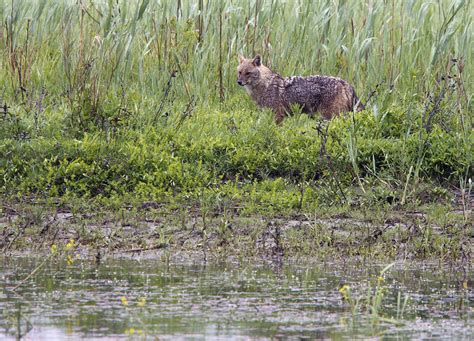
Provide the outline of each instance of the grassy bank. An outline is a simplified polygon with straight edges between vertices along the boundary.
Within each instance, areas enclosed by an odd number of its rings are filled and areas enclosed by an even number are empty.
[[[395,1],[359,3],[302,0],[293,2],[269,1],[143,1],[134,6],[125,1],[103,1],[0,1],[0,69],[0,190],[4,204],[3,215],[8,217],[10,208],[33,202],[58,210],[137,209],[146,205],[165,206],[167,212],[198,207],[200,217],[211,211],[223,216],[230,210],[238,210],[239,216],[286,217],[327,212],[410,210],[442,206],[460,211],[458,232],[470,225],[472,176],[474,148],[472,92],[473,94],[472,1],[420,1],[409,3]],[[277,127],[270,112],[256,108],[242,89],[237,87],[235,71],[238,52],[249,56],[261,52],[264,63],[283,74],[332,74],[352,82],[368,110],[358,113],[348,113],[328,122],[296,114]]]
[[[39,198],[75,198],[90,199],[107,205],[148,201],[177,203],[190,201],[205,205],[221,205],[232,202],[241,204],[252,210],[296,210],[311,211],[321,206],[352,205],[370,207],[374,205],[414,206],[440,200],[448,204],[455,199],[454,188],[462,186],[468,196],[469,188],[468,179],[472,156],[472,134],[455,131],[447,132],[437,125],[429,134],[418,120],[402,112],[387,112],[380,121],[369,111],[339,118],[325,126],[305,116],[289,118],[281,128],[273,124],[270,113],[236,109],[225,111],[200,108],[184,121],[171,118],[158,129],[154,127],[139,129],[125,128],[111,135],[104,132],[85,133],[79,138],[60,136],[41,136],[24,140],[4,138],[1,148],[5,156],[2,174],[4,194],[14,197],[33,196]]]
[[[334,207],[291,216],[260,214],[251,214],[236,206],[227,206],[220,208],[180,204],[174,207],[154,202],[146,202],[137,207],[127,206],[113,211],[107,208],[83,209],[77,206],[48,207],[43,204],[4,205],[0,224],[3,238],[0,243],[0,250],[7,255],[13,255],[27,251],[43,254],[53,249],[67,249],[73,243],[81,256],[99,258],[112,256],[136,256],[146,252],[156,258],[197,261],[260,260],[280,262],[285,259],[301,260],[305,259],[335,261],[359,260],[363,261],[434,260],[444,263],[467,265],[472,261],[474,251],[472,223],[466,220],[462,212],[453,212],[450,207],[440,204],[427,207],[420,211],[395,211],[390,208],[357,209],[345,207]]]

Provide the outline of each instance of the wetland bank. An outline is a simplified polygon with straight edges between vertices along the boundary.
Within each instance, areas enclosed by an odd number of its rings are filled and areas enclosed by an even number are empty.
[[[57,338],[106,337],[213,338],[238,336],[265,339],[308,337],[313,338],[389,337],[410,338],[472,338],[473,189],[472,184],[474,146],[472,94],[474,89],[472,1],[355,2],[337,1],[141,1],[134,5],[124,1],[15,1],[0,1],[0,229],[2,257],[1,328],[5,337]],[[237,56],[259,54],[273,70],[285,75],[327,74],[340,77],[351,82],[367,109],[325,121],[297,113],[275,126],[270,111],[257,109],[236,83]],[[381,275],[386,265],[396,263]]]

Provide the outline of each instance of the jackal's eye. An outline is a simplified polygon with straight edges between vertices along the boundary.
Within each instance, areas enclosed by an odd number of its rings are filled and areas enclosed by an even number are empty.
[[[250,74],[250,72],[246,72],[246,74],[244,75],[249,76]]]

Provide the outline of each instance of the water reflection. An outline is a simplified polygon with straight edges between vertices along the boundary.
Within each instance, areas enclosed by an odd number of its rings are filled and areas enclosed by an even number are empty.
[[[145,337],[165,339],[194,338],[230,338],[239,336],[266,339],[280,339],[303,337],[313,339],[379,336],[418,338],[444,336],[469,339],[474,335],[472,282],[466,290],[460,283],[466,282],[463,278],[472,278],[473,272],[465,274],[440,269],[436,266],[406,265],[394,267],[386,277],[386,292],[383,303],[383,316],[396,317],[398,293],[409,294],[410,300],[403,322],[398,324],[381,322],[374,325],[366,318],[369,313],[353,317],[349,305],[342,300],[338,290],[343,283],[348,284],[356,294],[363,296],[370,280],[376,277],[383,266],[352,266],[336,264],[290,264],[277,269],[264,265],[236,264],[166,264],[156,260],[109,259],[98,265],[91,261],[81,261],[69,266],[61,262],[50,262],[14,292],[6,289],[19,283],[40,263],[41,258],[4,258],[1,280],[0,308],[3,318],[0,323],[1,337],[12,338],[24,335],[31,339],[39,339]]]

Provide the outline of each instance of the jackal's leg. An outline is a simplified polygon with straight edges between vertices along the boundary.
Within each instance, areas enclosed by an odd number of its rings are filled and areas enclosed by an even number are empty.
[[[324,119],[329,120],[333,118],[335,116],[340,115],[338,114],[342,111],[338,108],[333,106],[329,106],[319,111]]]
[[[276,124],[281,124],[286,115],[284,108],[279,108],[275,110],[275,115],[274,117]]]

